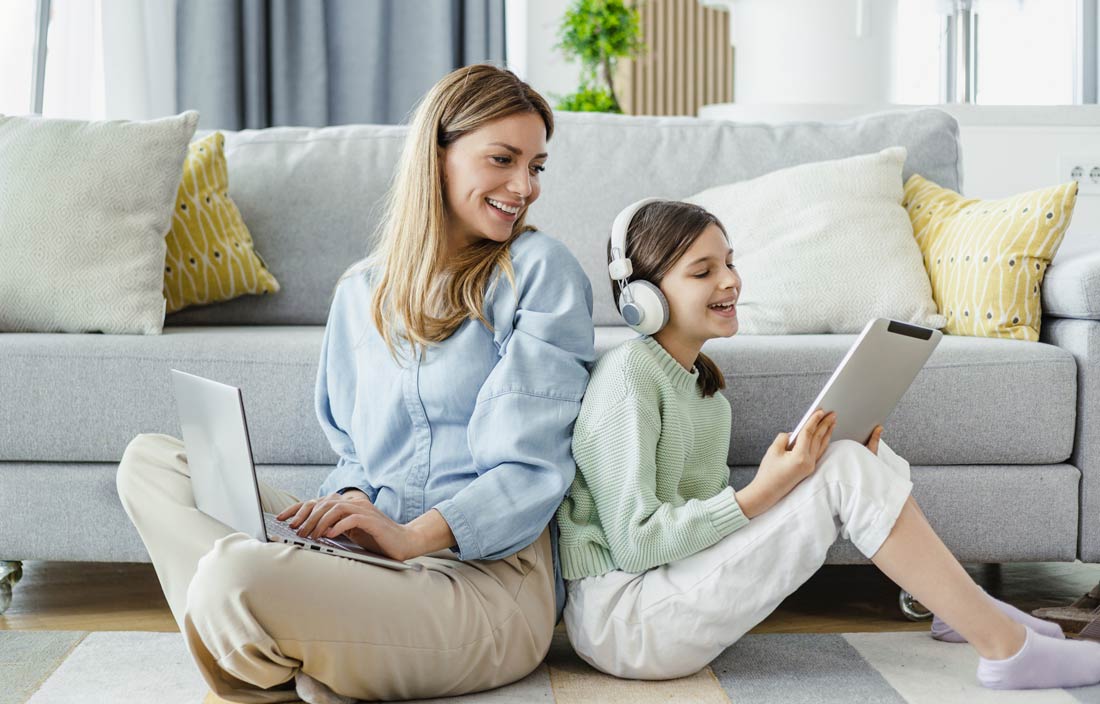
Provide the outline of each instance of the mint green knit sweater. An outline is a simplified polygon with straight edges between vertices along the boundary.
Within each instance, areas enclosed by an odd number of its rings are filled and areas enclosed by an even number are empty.
[[[651,337],[643,337],[626,342],[602,356],[592,373],[575,427],[572,448],[578,471],[569,494],[557,511],[561,568],[565,580],[597,576],[616,569],[636,573],[690,556],[712,545],[748,523],[733,495],[727,464],[731,412],[728,401],[719,394],[704,399],[697,384],[698,372],[688,372]]]

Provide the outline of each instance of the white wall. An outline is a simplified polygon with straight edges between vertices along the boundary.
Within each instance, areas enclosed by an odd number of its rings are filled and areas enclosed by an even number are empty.
[[[804,102],[813,103],[878,103],[891,101],[895,57],[896,5],[893,0],[725,0],[711,4],[726,4],[730,14],[731,42],[736,49],[734,95],[738,103]]]
[[[576,61],[566,61],[560,50],[553,48],[557,41],[558,27],[572,0],[506,0],[506,15],[508,26],[508,64],[511,69],[554,104],[557,99],[575,91],[579,85],[580,67]],[[516,32],[522,32],[521,36],[516,37]]]
[[[1100,163],[1100,107],[1093,111],[1094,126],[1066,125],[960,125],[963,158],[964,188],[966,195],[979,198],[996,198],[1069,181],[1070,177],[1064,170],[1063,156],[1091,157],[1091,162]],[[1060,255],[1069,256],[1076,252],[1100,250],[1100,193],[1079,193],[1070,227],[1059,251]]]

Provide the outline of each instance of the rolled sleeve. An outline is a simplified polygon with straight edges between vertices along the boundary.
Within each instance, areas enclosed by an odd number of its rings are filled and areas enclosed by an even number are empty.
[[[500,559],[530,545],[548,525],[572,481],[576,470],[571,451],[572,431],[595,356],[590,283],[573,256],[560,243],[544,237],[526,248],[517,247],[513,255],[516,289],[502,285],[491,301],[494,334],[500,357],[481,388],[466,434],[477,477],[452,497],[434,506],[452,527],[460,559]]]
[[[342,291],[338,288],[323,336],[319,366],[315,390],[315,410],[321,427],[332,448],[339,458],[335,467],[319,488],[318,495],[325,496],[343,488],[353,487],[362,491],[374,502],[378,490],[367,483],[364,469],[358,457],[354,443],[347,429],[354,405],[354,392],[357,381],[354,348],[346,339],[347,322],[339,315],[338,303]]]
[[[471,447],[479,476],[452,498],[436,506],[453,530],[460,559],[497,559],[510,555],[534,542],[552,518],[574,476],[575,468],[569,449],[571,428],[579,410],[579,402],[511,392],[482,403],[470,424]]]

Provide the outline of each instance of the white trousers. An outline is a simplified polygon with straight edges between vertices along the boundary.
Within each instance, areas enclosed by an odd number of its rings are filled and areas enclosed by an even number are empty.
[[[616,572],[569,582],[564,620],[575,651],[593,667],[619,677],[639,679],[666,679],[686,676],[701,669],[763,619],[820,568],[838,535],[848,538],[868,559],[876,553],[890,533],[911,490],[909,464],[880,441],[878,456],[856,441],[843,440],[832,443],[819,462],[816,471],[771,508],[713,546],[681,560],[640,573]]]

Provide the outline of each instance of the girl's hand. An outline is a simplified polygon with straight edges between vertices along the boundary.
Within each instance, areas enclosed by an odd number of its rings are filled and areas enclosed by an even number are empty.
[[[877,425],[871,434],[865,445],[873,454],[877,455],[878,453],[879,441],[883,432],[883,426]]]
[[[813,414],[800,433],[791,449],[787,450],[789,433],[780,433],[767,451],[752,482],[735,495],[744,515],[750,518],[761,514],[789,493],[796,485],[815,471],[817,463],[828,447],[836,421],[836,413],[819,410]]]
[[[836,422],[836,412],[827,413],[819,409],[810,418],[796,439],[793,447],[788,452],[789,433],[779,434],[762,460],[758,474],[772,475],[785,482],[792,481],[796,484],[813,473],[819,460],[828,447]]]

